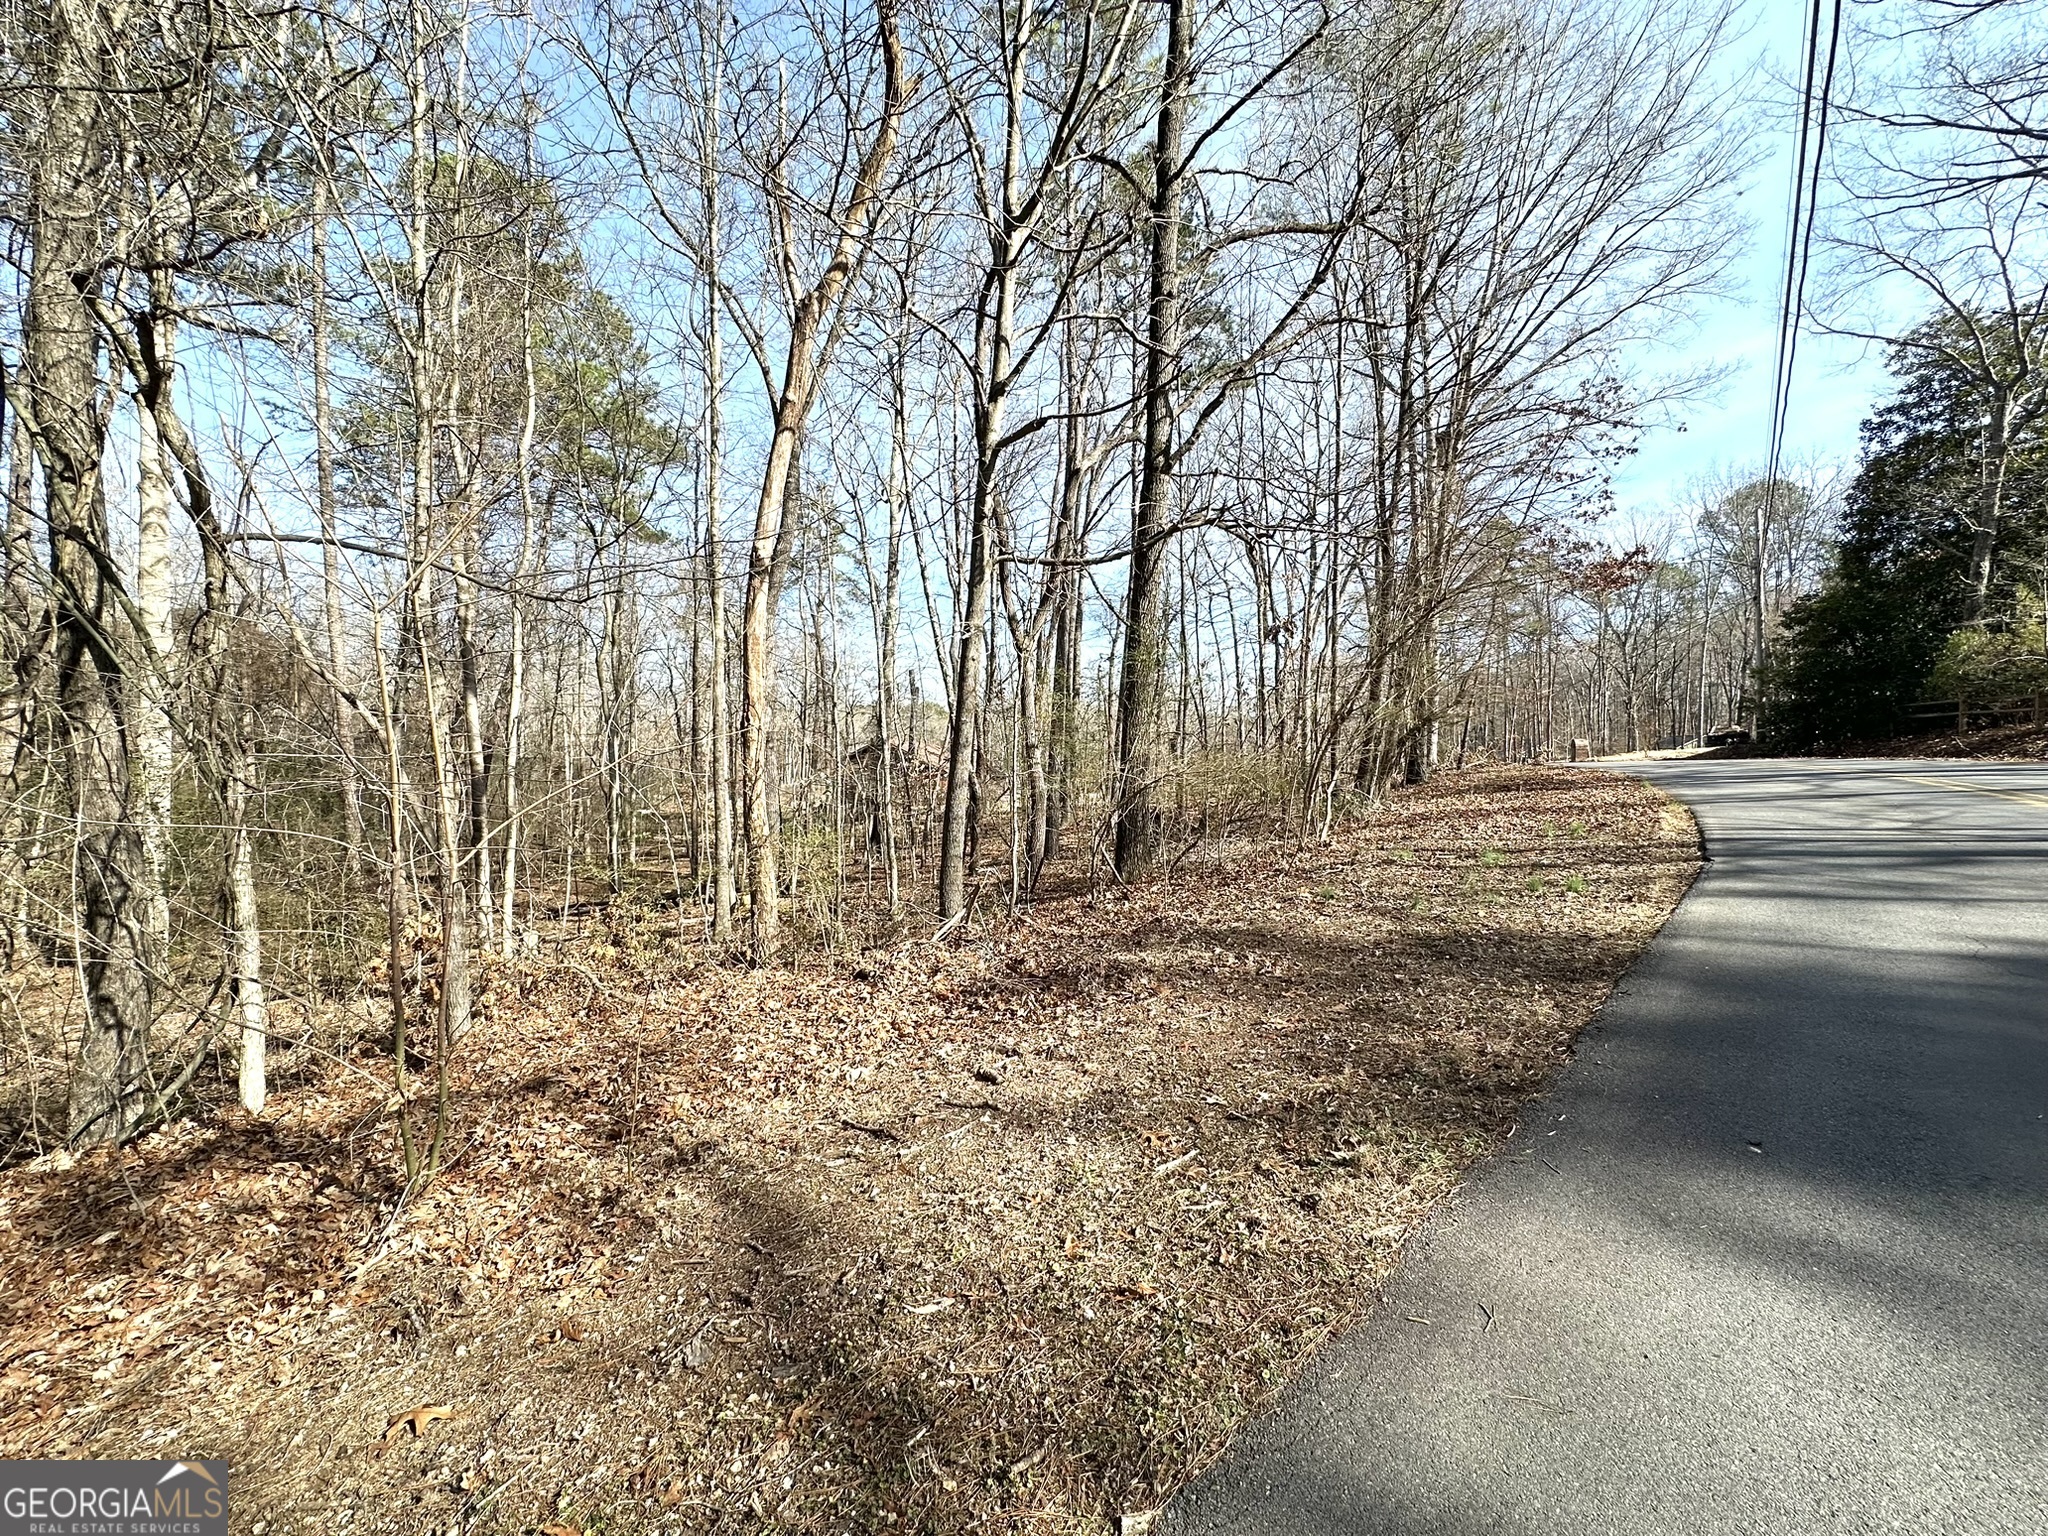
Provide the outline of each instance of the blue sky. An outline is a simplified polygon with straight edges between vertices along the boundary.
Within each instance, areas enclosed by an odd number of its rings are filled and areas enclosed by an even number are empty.
[[[1689,485],[1704,476],[1730,470],[1761,469],[1767,456],[1771,390],[1793,150],[1791,110],[1780,81],[1797,76],[1805,8],[1798,0],[1745,0],[1748,42],[1737,54],[1745,62],[1764,61],[1751,111],[1771,151],[1751,174],[1741,196],[1741,211],[1751,228],[1750,244],[1730,274],[1731,293],[1703,304],[1697,330],[1662,356],[1642,359],[1654,372],[1708,364],[1730,369],[1730,376],[1708,395],[1675,409],[1684,431],[1662,426],[1645,433],[1636,456],[1616,471],[1615,490],[1620,517],[1651,519],[1682,500]],[[1854,462],[1860,421],[1889,388],[1881,357],[1868,344],[1806,332],[1801,335],[1785,444],[1786,461]]]

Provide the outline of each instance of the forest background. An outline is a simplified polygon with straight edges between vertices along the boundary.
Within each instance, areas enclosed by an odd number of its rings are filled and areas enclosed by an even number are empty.
[[[228,1061],[258,1111],[277,1001],[376,1000],[408,1178],[433,1171],[447,1130],[447,1067],[476,1007],[480,969],[619,901],[670,913],[678,943],[760,962],[1021,907],[1062,860],[1087,881],[1130,885],[1246,828],[1321,838],[1346,813],[1451,765],[1681,745],[1730,726],[1805,742],[1881,732],[1927,691],[1990,702],[2040,685],[2041,403],[2036,6],[1900,0],[1844,31],[1817,6],[1788,80],[1746,69],[1745,14],[1730,4],[1398,0],[1352,8],[1096,0],[1055,7],[367,4],[286,8],[60,2],[5,11],[5,214],[16,297],[4,335],[7,690],[0,711],[6,945],[65,998],[22,1043],[11,1153],[121,1139],[175,1111],[204,1063]],[[1821,331],[1887,358],[1897,396],[1870,418],[1862,462],[1796,461],[1775,426],[1761,471],[1701,475],[1657,506],[1616,505],[1616,468],[1710,393],[1713,372],[1670,344],[1728,291],[1761,124],[1791,95],[1801,147],[1782,335]]]

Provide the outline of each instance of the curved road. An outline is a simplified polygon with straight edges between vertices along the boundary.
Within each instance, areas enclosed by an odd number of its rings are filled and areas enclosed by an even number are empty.
[[[1535,1536],[1789,1536],[2048,1532],[2048,765],[1762,760],[1632,765],[1695,810],[1713,862],[1586,1035],[1552,1096],[1532,1105],[1515,1140],[1415,1237],[1368,1320],[1325,1352],[1213,1470],[1174,1501],[1158,1529],[1176,1536]]]

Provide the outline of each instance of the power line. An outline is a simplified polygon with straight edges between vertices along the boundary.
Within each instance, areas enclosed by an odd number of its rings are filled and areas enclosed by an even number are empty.
[[[1808,150],[1817,63],[1822,0],[1809,0],[1807,30],[1802,52],[1800,108],[1793,172],[1789,189],[1784,272],[1781,295],[1766,464],[1774,467],[1778,460],[1786,393],[1788,340],[1797,329],[1793,322],[1794,297],[1798,283]]]
[[[1820,47],[1823,0],[1810,0],[1803,56],[1800,113],[1789,202],[1785,271],[1780,307],[1765,481],[1757,531],[1757,664],[1761,667],[1764,645],[1762,587],[1764,583],[1768,529],[1776,511],[1779,482],[1810,260],[1844,15],[1843,0],[1834,0],[1823,66]]]
[[[1799,145],[1788,256],[1787,284],[1781,311],[1779,342],[1779,375],[1774,403],[1768,483],[1774,487],[1782,456],[1784,431],[1789,408],[1820,189],[1843,20],[1843,0],[1833,0],[1832,20],[1818,101],[1813,96],[1813,45],[1817,40],[1820,0],[1814,0]],[[1809,118],[1812,131],[1812,153],[1807,153]]]

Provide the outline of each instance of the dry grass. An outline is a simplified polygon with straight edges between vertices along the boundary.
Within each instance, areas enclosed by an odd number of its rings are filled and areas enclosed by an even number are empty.
[[[409,1201],[394,1187],[382,1060],[366,1046],[345,1068],[301,1068],[260,1123],[218,1109],[74,1166],[52,1157],[0,1175],[0,1447],[6,1455],[222,1455],[235,1463],[237,1529],[256,1532],[1101,1531],[1114,1514],[1156,1507],[1319,1343],[1359,1313],[1421,1215],[1503,1136],[1693,875],[1691,821],[1649,787],[1614,776],[1525,767],[1450,774],[1317,847],[1226,846],[1140,893],[1051,895],[1015,924],[955,947],[916,941],[848,963],[767,974],[707,966],[626,924],[557,963],[504,973],[458,1070],[460,1145],[443,1179]],[[431,1403],[453,1417],[389,1429],[394,1417]]]

